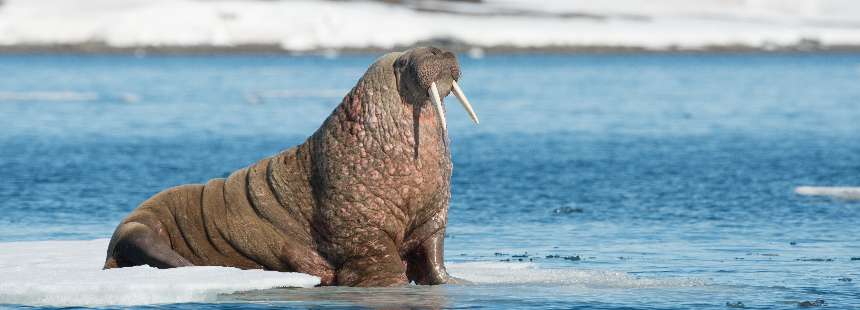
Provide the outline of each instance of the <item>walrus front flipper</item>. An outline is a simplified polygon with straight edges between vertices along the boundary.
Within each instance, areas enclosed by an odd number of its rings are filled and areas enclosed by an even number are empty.
[[[193,264],[173,250],[168,242],[162,238],[149,226],[136,222],[127,222],[119,226],[114,236],[115,243],[111,245],[107,261],[104,268],[127,267],[141,265],[147,265],[158,268],[170,268],[188,266]]]

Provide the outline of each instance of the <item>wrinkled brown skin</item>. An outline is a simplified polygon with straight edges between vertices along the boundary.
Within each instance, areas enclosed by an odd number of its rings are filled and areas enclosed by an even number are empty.
[[[413,281],[419,284],[443,284],[450,280],[443,263],[443,246],[450,192],[451,162],[447,139],[426,92],[434,80],[442,97],[450,92],[453,80],[459,79],[459,65],[453,53],[427,47],[384,55],[374,63],[318,130],[302,144],[238,170],[225,179],[213,179],[204,184],[183,185],[166,190],[145,201],[118,226],[111,239],[104,268],[146,265],[163,268],[197,265],[210,265],[307,273],[321,278],[321,285],[374,286],[397,286]]]

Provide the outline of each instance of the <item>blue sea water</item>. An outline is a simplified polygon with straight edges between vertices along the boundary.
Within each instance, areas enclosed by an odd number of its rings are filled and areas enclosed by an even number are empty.
[[[800,302],[822,300],[830,308],[860,308],[860,248],[860,203],[795,195],[792,190],[799,185],[860,185],[860,55],[836,54],[770,55],[496,55],[478,59],[462,58],[462,84],[482,120],[474,127],[452,98],[448,98],[449,123],[454,169],[446,251],[449,263],[529,261],[539,270],[624,272],[632,278],[694,285],[637,285],[590,278],[542,283],[511,279],[505,283],[384,289],[333,288],[279,289],[224,295],[218,303],[156,305],[160,308],[270,307],[323,308],[334,307],[668,309],[702,308],[723,309],[738,301],[748,308],[797,308]],[[179,184],[205,182],[299,143],[311,134],[372,62],[375,56],[226,56],[160,57],[44,55],[0,56],[0,241],[91,239],[108,237],[117,223],[141,201],[163,189]]]

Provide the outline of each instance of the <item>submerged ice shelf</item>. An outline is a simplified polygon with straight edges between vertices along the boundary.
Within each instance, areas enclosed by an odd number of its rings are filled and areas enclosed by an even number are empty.
[[[529,284],[536,285],[545,284],[575,286],[587,288],[663,288],[703,286],[707,283],[701,279],[685,278],[666,278],[662,279],[638,278],[624,272],[597,270],[585,270],[570,268],[542,268],[538,264],[530,263],[483,262],[471,262],[465,263],[447,264],[449,273],[453,276],[465,279],[474,283],[487,284]]]

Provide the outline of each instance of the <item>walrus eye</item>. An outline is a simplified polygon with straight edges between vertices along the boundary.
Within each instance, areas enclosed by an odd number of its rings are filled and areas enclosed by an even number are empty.
[[[478,118],[469,101],[460,87],[456,81],[456,80],[452,81],[453,91],[455,95],[468,113],[471,118],[475,124],[479,124]]]

